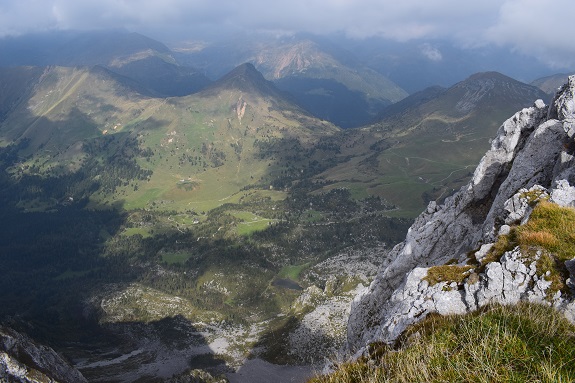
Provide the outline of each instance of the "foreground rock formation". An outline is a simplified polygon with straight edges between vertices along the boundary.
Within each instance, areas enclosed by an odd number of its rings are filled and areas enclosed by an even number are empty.
[[[0,382],[12,382],[17,383],[39,382],[82,383],[87,380],[74,368],[50,347],[39,345],[26,336],[6,327],[0,326]]]
[[[371,285],[356,297],[353,303],[347,329],[349,351],[355,352],[373,341],[393,342],[407,326],[420,320],[430,313],[451,314],[468,312],[490,303],[512,304],[522,300],[546,302],[565,312],[567,318],[575,319],[575,306],[572,295],[550,290],[551,282],[536,269],[536,259],[525,257],[518,247],[489,262],[487,255],[500,234],[508,234],[511,225],[525,222],[531,213],[533,198],[547,199],[562,206],[575,206],[575,105],[575,76],[571,76],[568,82],[558,92],[549,107],[539,100],[531,107],[519,111],[502,125],[489,150],[480,162],[470,182],[441,205],[431,202],[408,231],[405,241],[394,248],[389,256],[390,264],[381,271]],[[460,268],[463,278],[430,283],[428,275],[432,267],[447,264]]]

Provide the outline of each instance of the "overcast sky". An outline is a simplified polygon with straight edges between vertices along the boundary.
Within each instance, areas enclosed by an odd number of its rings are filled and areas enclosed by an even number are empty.
[[[401,41],[435,39],[448,39],[461,46],[502,45],[537,58],[558,68],[575,66],[575,1],[570,0],[337,0],[99,0],[0,0],[0,36],[52,29],[88,29],[123,28],[163,39],[194,39],[200,31],[270,31],[279,33],[310,32],[318,34],[342,32],[353,38],[380,36]]]

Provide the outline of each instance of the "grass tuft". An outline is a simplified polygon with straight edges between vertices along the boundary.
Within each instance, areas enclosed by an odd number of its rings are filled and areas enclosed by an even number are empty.
[[[458,284],[462,283],[465,278],[469,276],[470,272],[473,268],[473,266],[467,265],[462,266],[456,265],[445,265],[441,266],[435,266],[428,269],[427,276],[423,279],[427,281],[430,285],[434,285],[441,282],[455,282]]]
[[[565,261],[575,258],[575,209],[564,207],[545,201],[540,201],[533,211],[528,222],[524,225],[516,228],[517,240],[523,250],[528,250],[532,248],[539,248],[551,253],[561,261]]]
[[[521,198],[523,198],[527,199],[528,204],[533,207],[542,201],[547,201],[549,200],[549,196],[546,192],[546,191],[538,189],[534,189],[525,192],[520,195]]]
[[[513,250],[517,245],[517,241],[515,237],[515,231],[513,228],[508,235],[500,235],[495,243],[489,252],[486,256],[482,261],[482,267],[489,263],[499,261],[499,260],[505,252]]]
[[[545,229],[538,231],[526,231],[522,234],[521,241],[524,245],[531,246],[540,246],[545,248],[549,248],[557,246],[559,242],[558,238],[552,233]]]
[[[517,243],[525,254],[532,254],[539,252],[540,256],[536,264],[538,275],[544,275],[546,280],[552,283],[548,292],[550,297],[557,291],[568,292],[565,282],[569,275],[563,262],[575,258],[575,209],[560,206],[542,199],[535,207],[527,223],[514,229]]]
[[[539,255],[536,265],[538,275],[553,283],[548,292],[551,298],[556,291],[567,291],[565,281],[569,274],[564,264],[565,261],[575,258],[575,209],[561,206],[550,202],[545,199],[539,199],[527,223],[523,225],[514,227],[508,235],[501,235],[490,251],[482,262],[483,269],[488,263],[499,260],[505,252],[519,246],[523,254],[535,261],[537,253]],[[478,271],[484,271],[481,267]]]

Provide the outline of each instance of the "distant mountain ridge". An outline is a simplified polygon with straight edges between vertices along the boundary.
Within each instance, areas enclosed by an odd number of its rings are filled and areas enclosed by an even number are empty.
[[[172,52],[166,45],[141,35],[122,31],[80,32],[72,31],[4,38],[0,40],[0,65],[63,66],[88,66],[101,65],[119,74],[137,81],[158,96],[182,96],[194,93],[206,87],[211,81],[203,73],[209,73],[212,66],[218,66],[214,61],[223,61],[223,67],[229,70],[244,62],[252,62],[268,79],[273,80],[280,89],[290,92],[299,104],[317,117],[328,120],[346,128],[359,126],[368,122],[384,107],[399,100],[407,95],[405,91],[384,76],[350,59],[340,61],[345,55],[339,52],[337,60],[330,52],[336,52],[337,48],[324,49],[318,42],[302,37],[290,39],[239,42],[226,47],[230,52],[223,52],[219,48],[212,52],[208,47],[198,50]],[[200,67],[201,71],[181,64],[181,62]],[[231,55],[229,59],[222,56]]]
[[[546,93],[552,95],[568,80],[569,74],[563,73],[544,77],[533,81],[530,84],[539,88]]]
[[[102,66],[114,72],[138,82],[159,96],[181,96],[197,92],[212,81],[193,68],[181,66],[177,63],[168,47],[157,41],[137,33],[130,33],[123,31],[102,31],[84,32],[68,31],[0,38],[0,66],[38,66],[85,67]]]
[[[389,113],[379,121],[359,129],[350,130],[342,137],[341,150],[342,156],[350,155],[355,159],[343,162],[322,174],[323,179],[335,182],[334,186],[357,188],[377,191],[378,195],[399,207],[397,213],[415,216],[432,200],[445,197],[464,184],[471,175],[471,171],[487,148],[501,121],[517,109],[530,105],[534,99],[549,97],[537,88],[517,81],[495,72],[487,72],[474,75],[447,89],[433,88],[426,92],[408,97],[394,106],[389,106]]]
[[[536,99],[541,97],[547,98],[545,95],[539,92],[533,87],[513,79],[497,72],[485,72],[472,75],[468,79],[453,86],[453,90],[463,89],[466,91],[456,105],[456,109],[463,112],[466,112],[476,107],[478,102],[485,102],[494,104],[501,101],[502,97],[508,101],[521,98],[529,98]]]
[[[256,53],[252,60],[257,68],[268,78],[274,81],[278,87],[293,94],[300,104],[319,117],[333,122],[344,128],[357,127],[370,121],[381,108],[398,101],[408,95],[405,91],[384,76],[361,65],[351,67],[341,62],[325,50],[317,43],[307,39],[301,40],[275,46],[269,46]]]
[[[138,156],[145,152],[148,160],[141,164],[150,174],[150,180],[128,194],[136,199],[148,189],[163,190],[169,195],[177,194],[176,200],[193,200],[198,193],[206,196],[223,184],[230,186],[229,193],[238,192],[242,187],[263,182],[269,187],[271,173],[284,172],[288,164],[281,159],[289,154],[289,149],[278,144],[285,140],[295,140],[289,145],[312,145],[325,135],[330,136],[340,131],[335,126],[314,117],[292,102],[289,96],[280,91],[250,64],[243,64],[200,92],[190,96],[165,99],[154,97],[133,80],[119,75],[103,67],[85,68],[52,67],[43,69],[0,69],[0,77],[14,77],[15,72],[22,73],[20,81],[14,81],[5,93],[0,90],[0,99],[5,99],[4,118],[0,123],[0,140],[6,144],[25,140],[28,146],[21,153],[27,163],[42,161],[42,170],[31,167],[42,174],[74,172],[96,158],[113,158],[115,150],[122,153],[128,150],[124,145],[137,145],[129,150],[129,156]],[[100,153],[87,149],[94,143],[107,141],[116,149]],[[194,189],[185,193],[180,192],[178,181],[193,179]],[[102,192],[100,197],[111,202],[121,196]],[[275,156],[259,153],[269,145],[274,147]],[[220,172],[228,173],[229,177],[218,180]],[[290,157],[299,157],[304,153],[292,153]],[[165,174],[173,174],[167,181]]]
[[[447,90],[440,86],[433,86],[412,94],[399,101],[384,108],[372,122],[376,122],[395,115],[399,115],[409,109],[412,109],[429,101],[437,97]]]
[[[331,132],[323,140],[329,140],[334,148],[338,146],[337,162],[321,176],[330,182],[343,182],[348,167],[359,165],[345,158],[371,158],[370,167],[360,166],[351,183],[363,189],[368,185],[389,201],[395,201],[405,212],[416,211],[430,199],[449,193],[444,184],[453,182],[453,188],[458,187],[472,164],[478,161],[499,120],[517,108],[528,105],[532,99],[547,97],[540,90],[494,72],[476,74],[448,89],[433,88],[426,92],[411,96],[390,109],[388,114],[379,122],[347,134],[335,134],[337,130],[314,117],[293,102],[293,97],[279,90],[258,71],[253,64],[247,63],[239,66],[195,95],[164,100],[149,92],[138,82],[101,67],[90,69],[55,68],[41,69],[5,69],[6,76],[13,79],[5,85],[12,87],[0,95],[6,99],[1,110],[5,120],[2,126],[5,142],[30,137],[30,150],[41,147],[59,152],[63,158],[73,152],[72,146],[81,140],[119,132],[126,134],[148,123],[154,126],[172,126],[176,132],[182,129],[179,125],[189,125],[191,116],[182,110],[194,108],[186,103],[200,103],[207,114],[221,115],[231,112],[230,129],[234,121],[242,125],[241,131],[246,134],[245,127],[249,125],[252,133],[253,121],[269,120],[269,126],[278,125],[269,119],[273,113],[280,113],[276,119],[294,121],[289,123],[307,127],[302,133],[305,141],[313,135],[317,141],[324,132]],[[381,174],[396,175],[407,182],[409,193],[400,193],[397,189],[402,184],[391,183],[384,187],[377,175]],[[360,146],[355,143],[359,136],[367,134]],[[57,121],[67,121],[64,131]],[[228,111],[216,107],[228,103]],[[27,79],[25,73],[33,74],[33,80]],[[223,154],[229,150],[225,145],[221,149]],[[416,158],[413,153],[423,154]],[[274,135],[283,130],[274,130]],[[24,102],[31,102],[32,108]],[[174,109],[165,108],[171,104]]]
[[[241,35],[234,43],[220,44],[215,43],[202,46],[196,50],[188,51],[183,49],[176,56],[181,60],[209,72],[215,77],[221,76],[221,66],[212,67],[211,63],[215,61],[222,66],[234,66],[244,62],[251,62],[267,79],[272,81],[281,89],[291,93],[301,106],[318,117],[332,122],[344,128],[357,127],[370,121],[382,108],[407,96],[406,92],[383,75],[364,66],[350,57],[345,58],[349,53],[338,51],[333,44],[327,44],[316,41],[308,36],[295,36],[283,38],[264,38],[251,40]]]
[[[205,92],[212,92],[218,89],[233,88],[250,93],[251,92],[255,92],[264,95],[282,96],[273,83],[265,79],[261,72],[256,69],[252,63],[245,63],[240,65],[213,83]]]

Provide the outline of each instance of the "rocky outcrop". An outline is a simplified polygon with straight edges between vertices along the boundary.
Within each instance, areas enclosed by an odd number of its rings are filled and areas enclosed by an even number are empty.
[[[441,314],[464,313],[492,302],[515,303],[520,300],[543,301],[565,311],[567,316],[572,316],[573,306],[569,297],[549,296],[549,282],[537,274],[534,260],[523,257],[518,249],[507,252],[499,259],[489,262],[460,281],[447,281],[431,284],[426,279],[430,267],[444,265],[450,263],[464,271],[469,259],[482,261],[498,235],[507,233],[512,225],[526,221],[531,210],[530,197],[544,195],[562,206],[573,206],[575,199],[574,137],[575,133],[575,76],[571,76],[567,84],[560,89],[549,108],[540,99],[531,107],[519,111],[501,126],[489,150],[478,165],[470,182],[441,205],[431,202],[424,213],[417,218],[407,234],[405,241],[394,248],[390,254],[390,263],[378,275],[371,285],[354,299],[348,325],[348,344],[350,351],[354,352],[374,341],[392,342],[410,324],[422,319],[429,313],[436,312]]]
[[[228,383],[229,381],[226,377],[214,377],[208,372],[203,370],[193,369],[184,372],[165,381],[167,383]]]
[[[29,383],[38,382],[83,383],[87,382],[80,372],[67,363],[64,359],[51,348],[37,344],[28,337],[9,328],[0,326],[0,382]]]

